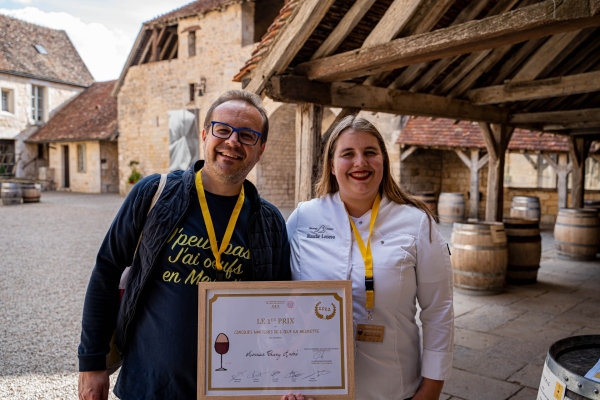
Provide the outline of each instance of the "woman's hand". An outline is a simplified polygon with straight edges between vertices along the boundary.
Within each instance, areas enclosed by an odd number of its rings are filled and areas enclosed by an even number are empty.
[[[412,398],[412,400],[438,400],[441,394],[442,389],[444,381],[423,378],[423,381],[421,386]]]
[[[291,393],[288,394],[283,396],[282,396],[281,400],[305,400],[305,397],[300,393],[298,393],[295,395]],[[315,400],[314,398],[310,398],[307,400]]]

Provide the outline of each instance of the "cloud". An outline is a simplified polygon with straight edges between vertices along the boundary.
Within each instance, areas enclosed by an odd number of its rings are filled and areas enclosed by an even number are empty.
[[[100,23],[85,23],[79,18],[65,12],[45,12],[33,7],[25,7],[25,8],[9,10],[0,8],[0,13],[33,23],[55,29],[65,30],[88,68],[97,81],[117,79],[133,44],[135,37],[116,28],[110,29]],[[23,2],[29,0],[17,0]]]

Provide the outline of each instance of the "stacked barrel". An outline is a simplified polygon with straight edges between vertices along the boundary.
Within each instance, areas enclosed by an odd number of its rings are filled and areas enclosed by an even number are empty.
[[[36,183],[3,182],[0,186],[0,195],[3,205],[14,205],[24,203],[32,203],[40,201],[41,193],[41,185]]]

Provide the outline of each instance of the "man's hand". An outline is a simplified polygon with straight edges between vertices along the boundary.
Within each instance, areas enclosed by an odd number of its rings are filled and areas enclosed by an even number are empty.
[[[80,372],[79,377],[78,386],[79,400],[107,400],[108,396],[110,383],[109,380],[109,376],[107,371],[90,371],[88,372]]]

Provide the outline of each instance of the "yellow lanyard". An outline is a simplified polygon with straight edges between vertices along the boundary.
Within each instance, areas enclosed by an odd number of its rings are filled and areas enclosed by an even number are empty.
[[[357,243],[364,261],[365,269],[366,306],[366,308],[370,316],[371,311],[374,307],[374,290],[373,267],[373,261],[370,243],[370,239],[377,216],[381,198],[379,194],[378,194],[375,200],[371,211],[372,211],[370,220],[369,233],[366,247],[359,232],[352,218],[348,215],[351,226]]]
[[[235,206],[227,226],[220,248],[217,251],[217,241],[204,190],[200,170],[196,176],[196,189],[197,189],[200,206],[207,230],[209,238],[211,250],[215,258],[217,271],[222,272],[223,268],[221,262],[221,255],[226,249],[230,241],[238,218],[244,202],[245,197],[243,185]],[[221,274],[217,273],[217,277]]]

